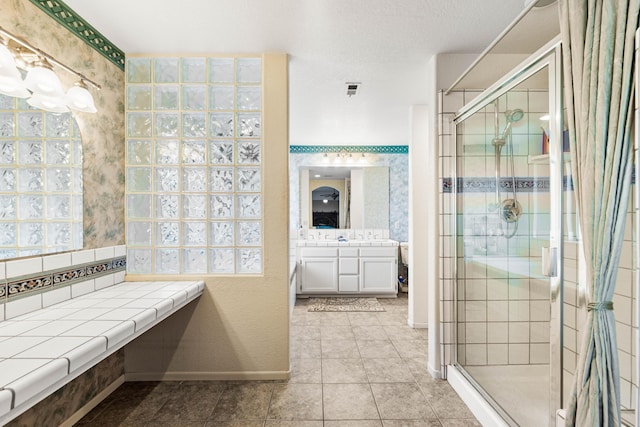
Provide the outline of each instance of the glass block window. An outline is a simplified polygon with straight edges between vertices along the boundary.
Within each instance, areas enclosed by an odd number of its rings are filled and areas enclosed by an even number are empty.
[[[44,112],[31,107],[22,99],[10,97],[0,94],[0,259],[10,258],[81,249],[83,244],[82,167],[82,143],[79,129],[71,113],[59,114]]]
[[[126,216],[128,259],[128,273],[153,274],[261,274],[263,269],[262,163],[262,60],[258,57],[132,57],[126,61],[126,134],[127,144],[126,167]]]

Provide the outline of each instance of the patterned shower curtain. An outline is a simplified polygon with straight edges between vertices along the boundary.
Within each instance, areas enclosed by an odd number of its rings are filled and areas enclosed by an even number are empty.
[[[566,115],[570,138],[572,177],[577,200],[586,263],[587,283],[582,284],[587,292],[587,317],[571,400],[568,410],[567,424],[573,426],[620,426],[620,389],[614,314],[612,300],[615,287],[631,184],[632,162],[632,134],[634,37],[638,22],[639,0],[559,0],[562,41]]]

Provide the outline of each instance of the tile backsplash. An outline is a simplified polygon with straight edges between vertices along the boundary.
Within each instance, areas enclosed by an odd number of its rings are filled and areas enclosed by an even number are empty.
[[[88,250],[0,262],[0,321],[12,318],[75,297],[124,281],[126,266],[126,247],[122,245]]]
[[[297,239],[300,240],[336,240],[339,238],[343,238],[347,240],[382,240],[389,239],[390,233],[388,229],[299,229]]]

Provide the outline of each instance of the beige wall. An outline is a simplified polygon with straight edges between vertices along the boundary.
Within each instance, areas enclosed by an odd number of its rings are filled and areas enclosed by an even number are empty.
[[[74,114],[80,129],[83,141],[84,221],[84,248],[89,249],[124,244],[124,82],[124,72],[84,42],[27,0],[3,0],[0,4],[0,27],[23,39],[102,86],[101,91],[91,90],[98,110],[97,114],[79,113]],[[71,73],[60,71],[59,75],[65,88],[71,87],[76,80]]]
[[[289,373],[288,276],[288,100],[287,54],[264,54],[263,59],[263,121],[264,276],[210,276],[205,278],[206,290],[202,297],[127,346],[125,350],[125,372],[128,379],[285,379]],[[184,279],[184,276],[128,276],[126,280],[151,280]]]

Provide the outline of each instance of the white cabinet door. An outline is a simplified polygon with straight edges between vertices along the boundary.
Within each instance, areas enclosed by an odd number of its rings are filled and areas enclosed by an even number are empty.
[[[322,293],[337,292],[338,272],[338,261],[337,257],[331,258],[308,258],[306,257],[301,259],[300,268],[301,268],[300,283],[300,292],[305,293]]]
[[[344,293],[356,293],[359,291],[358,287],[359,275],[339,275],[339,292]]]
[[[397,289],[397,258],[387,257],[369,257],[365,258],[360,258],[360,292],[375,293],[395,293]]]

